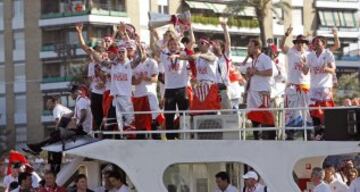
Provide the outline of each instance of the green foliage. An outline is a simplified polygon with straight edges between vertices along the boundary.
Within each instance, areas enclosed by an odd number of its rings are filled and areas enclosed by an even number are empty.
[[[352,73],[354,74],[350,74],[342,75],[338,80],[338,84],[336,94],[334,99],[336,103],[341,104],[344,99],[347,98],[351,98],[360,97],[360,90],[359,73]]]
[[[228,21],[228,25],[231,26],[241,28],[255,28],[259,26],[259,25],[258,21],[251,18],[243,18],[229,17]],[[196,15],[192,15],[192,22],[194,23],[198,23],[208,25],[220,25],[219,18],[216,16],[198,15],[194,14]]]

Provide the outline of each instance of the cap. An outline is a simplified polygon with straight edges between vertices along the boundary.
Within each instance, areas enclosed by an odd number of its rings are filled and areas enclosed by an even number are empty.
[[[111,45],[107,50],[107,52],[111,52],[112,53],[117,54],[117,53],[119,50],[117,46],[113,45]]]
[[[304,43],[308,44],[309,42],[304,35],[298,35],[294,41],[293,39],[293,42],[294,44],[299,43]]]
[[[136,45],[134,41],[129,41],[125,42],[126,49],[134,49],[135,50],[136,49]]]
[[[249,171],[244,175],[241,177],[244,179],[248,179],[252,178],[253,179],[258,180],[258,176],[257,173],[256,173],[253,171]]]
[[[124,45],[122,45],[118,47],[118,52],[122,51],[126,51],[127,49],[125,48],[128,48]]]

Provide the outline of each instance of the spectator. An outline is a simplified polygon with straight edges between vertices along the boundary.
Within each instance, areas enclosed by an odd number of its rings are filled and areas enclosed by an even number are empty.
[[[349,186],[352,182],[353,181],[358,177],[358,170],[355,168],[351,168],[347,173],[347,180],[348,180],[346,184]]]
[[[350,170],[350,169],[354,168],[354,165],[353,160],[349,159],[346,159],[345,161],[344,159],[340,168],[339,172],[336,173],[336,178],[340,181],[344,183],[348,183],[348,179],[347,176]]]
[[[343,106],[347,107],[352,106],[352,100],[348,98],[347,98],[343,100]]]
[[[243,179],[245,179],[243,191],[248,192],[248,191],[253,192],[267,192],[267,186],[265,186],[261,184],[258,182],[259,178],[256,172],[252,171],[248,171],[245,175],[242,176]]]
[[[57,185],[55,181],[56,181],[56,177],[55,173],[49,170],[50,171],[46,171],[44,175],[44,186],[40,187],[38,191],[39,192],[66,192],[66,189],[63,187]]]
[[[107,192],[111,191],[112,187],[113,188],[111,184],[109,178],[109,174],[110,176],[111,171],[104,171],[103,174],[103,186],[101,186],[96,189],[95,188],[95,192]]]
[[[80,174],[76,177],[75,182],[75,187],[70,190],[69,192],[95,192],[93,191],[89,189],[88,190],[87,178],[84,174]]]
[[[313,192],[331,192],[331,189],[329,185],[324,182],[324,179],[325,175],[324,170],[318,167],[316,167],[312,169],[311,177],[311,181],[314,186]]]
[[[360,177],[357,178],[353,181],[351,183],[349,187],[349,191],[347,192],[360,192]]]
[[[114,171],[109,174],[109,180],[111,184],[113,187],[112,192],[128,192],[129,190],[126,183],[125,178],[121,176],[118,172],[117,172]]]
[[[330,186],[332,192],[347,192],[348,188],[348,187],[345,183],[341,182],[335,178],[335,170],[334,166],[330,165],[326,165],[324,169],[325,174],[324,181],[326,183]]]
[[[230,184],[230,180],[229,175],[225,172],[220,172],[215,175],[217,187],[214,192],[238,192],[238,190],[234,186]]]
[[[3,181],[3,185],[6,187],[6,191],[8,191],[8,189],[11,183],[15,181],[17,182],[18,180],[18,176],[20,172],[21,165],[20,163],[16,163],[12,165],[12,170],[11,174],[5,176]]]
[[[29,173],[24,172],[19,174],[18,181],[19,186],[15,189],[10,192],[35,192],[35,190],[32,186],[32,175]]]
[[[353,98],[351,101],[351,105],[354,106],[359,106],[360,102],[359,104],[359,99],[357,98]]]

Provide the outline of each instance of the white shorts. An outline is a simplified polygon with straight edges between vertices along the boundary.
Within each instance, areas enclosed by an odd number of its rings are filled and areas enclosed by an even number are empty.
[[[297,85],[291,85],[286,88],[285,93],[285,108],[297,108],[308,107],[310,102],[309,95],[308,93],[300,90],[295,86]],[[312,120],[310,116],[309,110],[305,109],[307,110],[286,110],[285,113],[285,118],[286,126],[299,127],[303,125],[305,118],[304,114],[305,116],[306,114],[306,122],[310,123]]]
[[[153,120],[157,118],[159,114],[160,109],[159,106],[159,102],[156,94],[148,93],[148,99],[150,107],[150,110],[153,111],[152,116],[152,118]]]
[[[122,129],[124,125],[125,126],[129,126],[134,120],[134,113],[133,104],[130,96],[115,96],[113,100],[113,106],[115,107],[116,111],[116,116],[119,127],[119,129]],[[125,112],[126,114],[123,113]]]

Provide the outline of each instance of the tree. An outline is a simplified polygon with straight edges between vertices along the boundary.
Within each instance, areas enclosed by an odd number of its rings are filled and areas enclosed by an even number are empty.
[[[346,98],[353,98],[360,97],[360,91],[359,72],[355,73],[343,75],[338,79],[338,82],[337,91],[334,91],[335,95],[336,94],[334,99],[338,104],[342,104],[342,101]]]
[[[273,3],[271,8],[269,11],[269,4],[273,1],[271,0],[232,0],[234,1],[230,1],[227,5],[227,11],[233,14],[237,14],[242,11],[247,7],[253,7],[255,10],[256,15],[259,23],[260,33],[260,38],[263,45],[264,46],[266,45],[265,24],[265,18],[269,12],[270,11],[271,11],[279,18],[278,14],[275,10],[275,8],[280,8],[284,10],[286,10],[286,8],[291,8],[291,6],[289,3],[282,1],[276,2],[278,3]]]

